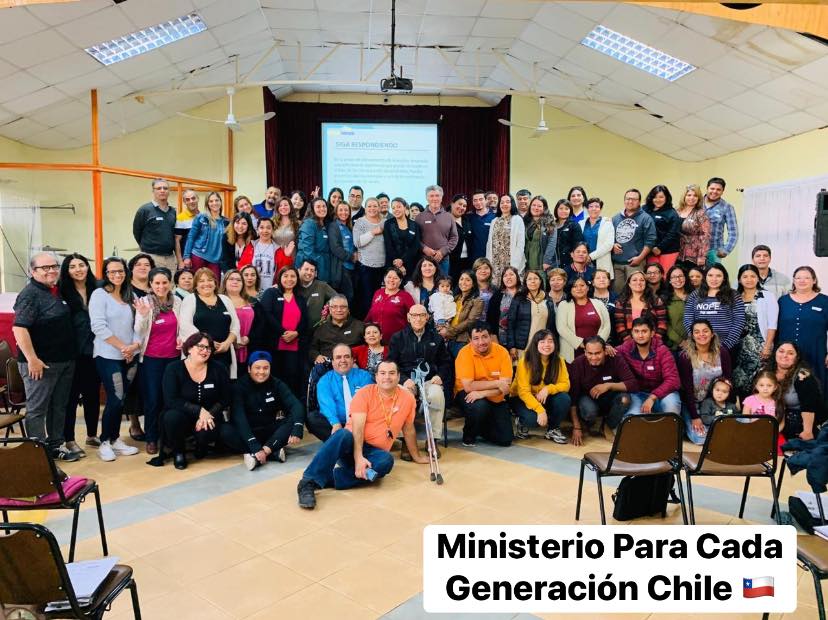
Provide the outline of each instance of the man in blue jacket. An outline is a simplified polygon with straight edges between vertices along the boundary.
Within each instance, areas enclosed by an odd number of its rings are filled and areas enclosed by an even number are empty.
[[[254,205],[253,209],[257,218],[262,218],[271,219],[274,217],[276,206],[281,196],[281,190],[277,187],[271,186],[267,189],[265,199],[260,203]]]
[[[316,392],[319,411],[308,411],[306,424],[310,432],[322,441],[326,441],[333,433],[345,426],[348,418],[348,407],[356,391],[365,386],[375,382],[370,373],[354,365],[354,361],[350,346],[343,344],[338,344],[332,349],[332,369],[322,376],[316,387]]]

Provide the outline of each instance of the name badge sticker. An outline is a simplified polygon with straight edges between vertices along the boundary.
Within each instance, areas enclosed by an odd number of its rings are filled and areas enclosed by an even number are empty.
[[[318,297],[319,295],[319,293],[317,292],[311,294],[311,297]]]
[[[822,312],[823,310],[823,308],[818,306],[812,306],[812,309],[815,311]]]
[[[265,399],[266,404],[267,403],[274,402],[275,400],[275,398],[273,397],[269,397]]]
[[[646,369],[650,371],[654,371],[654,366],[647,366]]]
[[[204,387],[206,389],[212,389],[214,388],[214,384],[210,383],[211,384],[205,384]]]
[[[423,222],[426,224],[431,224],[432,222],[432,220],[427,220]]]
[[[604,381],[608,381],[612,379],[612,376],[603,376],[602,379]]]
[[[164,221],[164,218],[160,216],[158,216],[154,218],[156,221]]]
[[[165,323],[165,319],[162,318],[155,321],[155,324],[163,324]]]
[[[343,335],[348,335],[352,333],[352,330],[348,330],[343,332]]]
[[[412,236],[416,234],[414,231],[410,230],[409,229],[408,234],[412,235]]]

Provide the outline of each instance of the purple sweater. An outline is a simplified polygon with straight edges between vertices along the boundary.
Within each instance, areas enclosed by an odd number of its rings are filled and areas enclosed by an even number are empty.
[[[604,383],[624,383],[627,392],[638,392],[638,385],[628,365],[622,356],[606,357],[604,363],[600,366],[593,366],[588,363],[586,356],[577,357],[568,367],[570,383],[570,395],[574,404],[581,395],[588,395],[594,386]]]
[[[418,215],[415,221],[421,227],[421,243],[423,247],[427,246],[435,250],[439,250],[444,258],[448,257],[451,252],[456,246],[458,242],[458,235],[455,221],[451,214],[443,209],[434,215],[427,207],[423,212]]]

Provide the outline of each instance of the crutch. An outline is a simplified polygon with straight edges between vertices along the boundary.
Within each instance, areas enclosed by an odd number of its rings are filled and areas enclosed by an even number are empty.
[[[426,362],[422,362],[415,368],[414,375],[414,380],[419,390],[421,398],[421,404],[425,426],[426,434],[426,446],[429,458],[430,472],[430,480],[435,482],[439,485],[443,485],[443,478],[440,471],[435,440],[432,427],[426,393],[425,377],[429,374],[429,366]]]

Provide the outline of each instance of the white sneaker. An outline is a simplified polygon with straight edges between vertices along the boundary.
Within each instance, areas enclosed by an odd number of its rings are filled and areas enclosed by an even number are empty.
[[[280,450],[277,454],[277,460],[282,463],[286,462],[286,452],[284,447],[280,449]]]
[[[258,465],[258,461],[254,455],[247,453],[243,455],[243,461],[245,466],[249,471],[253,471]]]
[[[137,447],[131,446],[122,441],[119,437],[111,445],[116,454],[123,456],[126,456],[138,454],[139,450]]]
[[[110,442],[108,441],[103,441],[98,449],[98,455],[101,460],[108,462],[115,461],[117,457]]]

